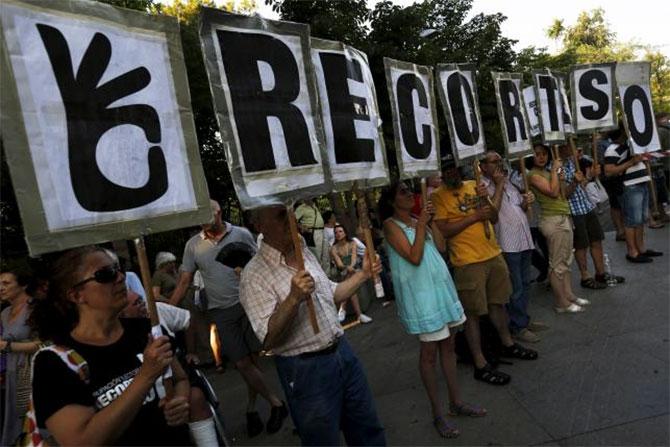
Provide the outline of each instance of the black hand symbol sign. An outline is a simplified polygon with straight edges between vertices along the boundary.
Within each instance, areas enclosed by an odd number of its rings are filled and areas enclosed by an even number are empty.
[[[38,23],[38,29],[49,57],[65,107],[68,131],[68,147],[71,181],[74,193],[81,206],[89,211],[106,212],[130,209],[145,205],[159,198],[167,191],[168,185],[166,161],[161,146],[152,146],[148,152],[149,178],[146,184],[138,188],[126,187],[110,181],[100,170],[96,160],[96,149],[98,142],[105,132],[117,126],[128,124],[141,127],[148,141],[155,144],[160,143],[161,134],[159,117],[155,109],[149,105],[139,104],[108,108],[111,103],[143,89],[150,83],[151,75],[145,67],[139,67],[98,86],[111,58],[111,45],[109,39],[99,32],[95,34],[84,55],[75,78],[67,40],[57,28]]]

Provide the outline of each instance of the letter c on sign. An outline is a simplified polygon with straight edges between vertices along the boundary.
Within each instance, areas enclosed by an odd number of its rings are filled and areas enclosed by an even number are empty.
[[[403,141],[409,155],[416,159],[426,159],[430,155],[432,146],[432,138],[430,126],[422,124],[422,143],[419,142],[416,127],[413,98],[412,92],[416,91],[418,95],[418,101],[420,106],[427,108],[428,104],[427,95],[423,84],[419,78],[414,74],[410,73],[405,73],[399,77],[396,83],[396,93],[398,100],[398,105],[400,120],[401,133]]]

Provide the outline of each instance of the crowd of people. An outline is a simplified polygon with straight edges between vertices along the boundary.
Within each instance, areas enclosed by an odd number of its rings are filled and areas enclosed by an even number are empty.
[[[214,445],[217,441],[212,415],[188,371],[209,360],[200,358],[197,346],[207,343],[210,323],[216,326],[222,353],[247,384],[246,425],[248,437],[280,431],[289,414],[304,445],[338,445],[341,431],[348,445],[386,445],[385,433],[361,362],[348,342],[342,324],[351,310],[354,323],[371,324],[366,308],[374,295],[374,278],[381,277],[387,301],[394,297],[397,315],[407,333],[419,338],[419,375],[427,395],[436,432],[445,439],[460,435],[452,416],[486,417],[487,409],[463,398],[456,375],[457,357],[469,357],[475,380],[501,387],[512,380],[484,347],[487,336],[499,340],[498,356],[534,362],[540,354],[526,345],[539,342],[548,325],[531,317],[528,310],[531,281],[549,281],[556,314],[567,315],[586,311],[590,301],[577,295],[571,272],[574,259],[578,263],[580,288],[602,290],[626,280],[612,273],[610,259],[603,253],[604,232],[599,219],[600,207],[588,190],[605,186],[617,231],[617,239],[625,240],[628,263],[648,263],[663,254],[646,246],[644,234],[649,221],[649,175],[641,156],[632,154],[620,129],[607,134],[598,162],[565,145],[557,151],[538,143],[527,165],[515,169],[494,150],[483,154],[479,183],[450,157],[442,159],[442,175],[429,178],[429,193],[425,198],[407,182],[395,182],[381,191],[375,209],[377,260],[367,256],[361,228],[348,228],[332,210],[322,211],[313,200],[302,201],[294,211],[303,237],[299,254],[290,233],[287,207],[271,206],[251,211],[249,229],[224,222],[219,204],[212,200],[212,219],[187,241],[181,259],[166,250],[156,254],[151,288],[166,335],[154,334],[147,319],[146,293],[136,274],[123,268],[116,254],[102,247],[83,247],[67,251],[49,264],[48,291],[21,269],[4,269],[0,276],[1,319],[0,342],[3,400],[1,445],[12,445],[23,436],[36,434],[57,444],[186,445]],[[260,352],[272,354],[283,394],[271,387],[258,361]],[[449,390],[446,411],[438,389],[437,360]],[[263,419],[256,406],[258,395],[269,405],[269,414]],[[177,333],[184,333],[184,355],[177,355]],[[34,424],[32,433],[25,433],[25,414]],[[459,352],[456,337],[462,337],[468,352]],[[662,209],[652,224],[668,220]],[[531,264],[538,269],[538,277],[532,279]],[[595,271],[588,270],[589,253]]]

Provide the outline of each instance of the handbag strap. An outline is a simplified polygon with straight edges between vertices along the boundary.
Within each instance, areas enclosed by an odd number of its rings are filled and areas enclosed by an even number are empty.
[[[58,345],[47,345],[36,352],[33,357],[31,365],[31,378],[33,375],[35,360],[40,353],[45,352],[52,352],[56,354],[71,371],[75,372],[82,381],[87,384],[90,382],[90,373],[88,364],[84,358],[73,349]],[[39,429],[34,408],[33,396],[31,391],[28,409],[24,418],[23,428],[20,445],[31,447],[47,447],[46,441],[47,435],[44,431]]]

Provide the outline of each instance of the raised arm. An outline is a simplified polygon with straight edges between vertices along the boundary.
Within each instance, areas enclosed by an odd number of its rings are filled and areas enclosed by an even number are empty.
[[[551,178],[549,181],[540,175],[531,175],[528,182],[544,195],[554,198],[558,198],[560,194],[560,184],[558,174],[558,170],[561,166],[559,161],[553,161],[551,172]]]
[[[307,270],[300,270],[292,277],[290,291],[288,295],[279,305],[270,317],[265,338],[263,342],[264,347],[269,350],[278,345],[286,338],[288,331],[296,317],[301,302],[311,295],[315,288],[315,284],[313,279]]]

